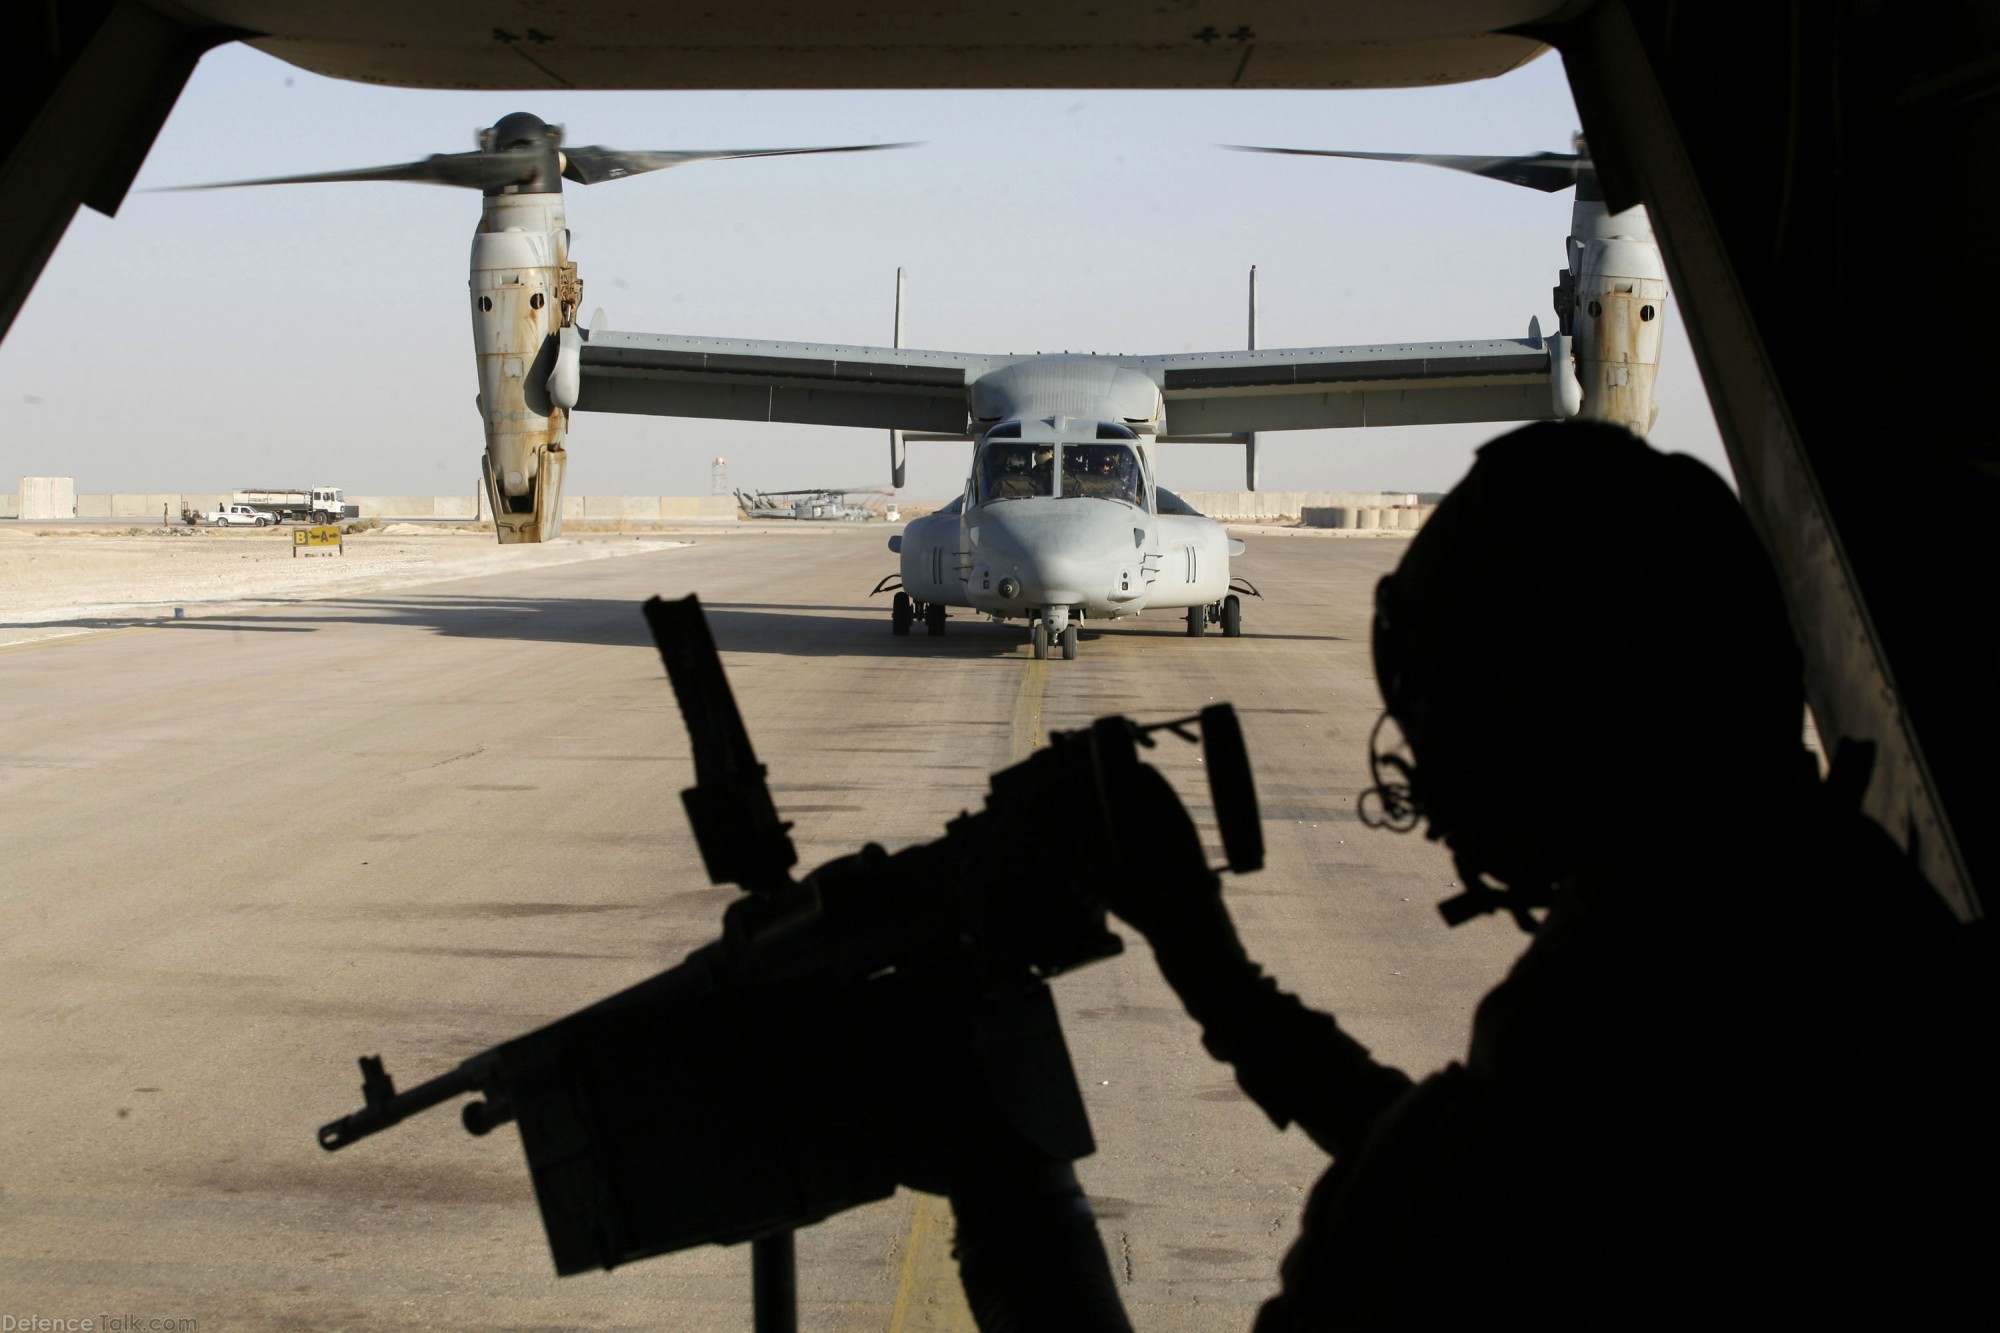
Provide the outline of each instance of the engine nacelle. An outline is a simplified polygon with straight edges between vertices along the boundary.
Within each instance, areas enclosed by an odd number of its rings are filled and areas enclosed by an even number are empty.
[[[1147,607],[1165,608],[1211,605],[1227,595],[1230,587],[1230,555],[1240,552],[1240,543],[1228,537],[1223,526],[1203,516],[1162,514],[1156,517],[1160,555],[1155,576],[1147,590]]]
[[[564,332],[580,348],[572,323],[576,291],[560,194],[488,196],[472,246],[470,283],[474,340],[480,390],[478,400],[486,442],[483,477],[501,543],[540,542],[560,534],[565,435],[569,408],[575,404],[578,383],[577,354],[572,350],[564,378]]]
[[[1641,436],[1650,431],[1656,412],[1653,398],[1661,349],[1667,291],[1663,261],[1643,206],[1609,214],[1602,202],[1579,198],[1573,212],[1570,279],[1576,376],[1581,388],[1581,417],[1615,423]]]
[[[901,535],[898,550],[900,560],[899,569],[904,590],[917,602],[962,603],[965,595],[965,581],[959,570],[962,542],[960,514],[955,506],[945,510],[911,520]]]

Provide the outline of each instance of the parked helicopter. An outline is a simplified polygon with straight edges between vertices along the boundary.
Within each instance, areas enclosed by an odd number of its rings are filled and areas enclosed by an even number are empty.
[[[738,489],[734,493],[744,518],[831,522],[863,522],[879,518],[894,522],[900,518],[893,505],[874,506],[867,502],[849,503],[850,496],[888,496],[894,493],[886,488],[858,486],[839,488],[820,487],[777,491],[754,489],[748,492]]]

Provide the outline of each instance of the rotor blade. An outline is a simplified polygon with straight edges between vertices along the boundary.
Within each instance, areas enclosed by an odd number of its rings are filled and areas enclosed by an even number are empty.
[[[201,184],[166,188],[171,192],[285,184],[393,181],[434,184],[479,189],[484,189],[526,179],[534,173],[534,154],[520,151],[478,152],[433,155],[417,162],[339,171]]]
[[[1236,151],[1330,157],[1425,164],[1461,171],[1546,192],[1554,192],[1576,185],[1580,171],[1590,169],[1590,159],[1575,154],[1543,153],[1527,156],[1486,156],[1380,153],[1236,145],[1224,145]]]
[[[563,174],[569,180],[584,185],[709,160],[809,154],[863,152],[916,146],[909,142],[842,146],[756,149],[669,151],[617,150],[595,145],[563,149],[565,163]]]

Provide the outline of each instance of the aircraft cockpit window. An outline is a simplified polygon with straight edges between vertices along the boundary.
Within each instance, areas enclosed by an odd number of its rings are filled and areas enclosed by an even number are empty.
[[[982,502],[1054,495],[1054,446],[1047,443],[995,441],[990,437],[979,454],[979,497]]]
[[[1096,444],[1065,445],[1063,449],[1063,495],[1116,500],[1137,506],[1142,504],[1139,464],[1134,450],[1126,444]]]

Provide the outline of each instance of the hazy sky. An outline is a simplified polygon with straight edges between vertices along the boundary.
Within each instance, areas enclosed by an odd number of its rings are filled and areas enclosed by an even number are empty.
[[[568,191],[568,210],[589,311],[602,306],[613,329],[887,345],[896,266],[908,269],[907,343],[955,350],[1168,352],[1242,346],[1247,267],[1259,265],[1263,347],[1521,336],[1533,315],[1553,330],[1550,290],[1562,261],[1570,199],[1422,167],[1228,153],[1212,145],[1231,142],[1391,151],[1524,152],[1566,148],[1577,120],[1553,53],[1502,79],[1427,90],[1358,92],[1024,92],[464,93],[385,89],[323,79],[236,45],[204,58],[116,220],[81,211],[0,351],[0,401],[14,408],[0,445],[0,490],[22,475],[74,475],[79,491],[208,491],[255,485],[335,484],[353,493],[472,493],[482,446],[464,288],[475,192],[398,184],[296,186],[213,193],[143,193],[159,186],[396,162],[473,146],[474,129],[518,108],[566,125],[572,142],[666,149],[922,140],[925,146],[893,153],[709,163]],[[714,455],[726,456],[732,483],[770,488],[878,483],[887,477],[886,432],[579,414],[571,430],[568,493],[706,494]],[[1494,426],[1266,434],[1265,487],[1445,490]],[[1678,317],[1669,312],[1655,443],[1727,467]],[[1241,448],[1185,445],[1163,450],[1162,481],[1181,490],[1241,486]],[[962,485],[965,445],[912,445],[908,495],[941,498]]]

